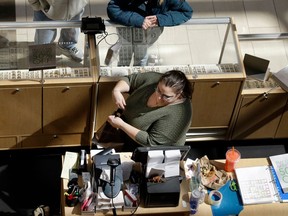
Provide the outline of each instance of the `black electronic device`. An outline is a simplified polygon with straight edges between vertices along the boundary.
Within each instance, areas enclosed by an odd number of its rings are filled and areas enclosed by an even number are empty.
[[[82,19],[81,28],[81,32],[83,32],[85,34],[100,34],[104,33],[106,29],[103,19],[100,17],[83,17]]]
[[[123,174],[121,164],[120,155],[118,154],[114,154],[110,155],[95,155],[93,158],[93,178],[95,179],[96,187],[102,187],[104,193],[108,198],[112,198],[116,197],[119,193],[120,192],[123,180]],[[110,180],[108,181],[103,180],[100,178],[103,170],[109,170],[110,172]]]
[[[107,165],[111,166],[110,167],[110,181],[108,182],[104,182],[102,186],[104,194],[109,198],[114,198],[118,195],[121,190],[121,185],[122,181],[120,180],[119,176],[116,175],[116,169],[120,164],[120,160],[113,158],[109,158],[107,161]]]
[[[144,204],[144,207],[173,207],[177,206],[179,202],[180,190],[180,181],[179,176],[171,177],[167,178],[162,182],[157,183],[148,181],[145,177],[147,161],[148,153],[149,151],[158,150],[163,150],[164,154],[168,150],[179,150],[181,155],[180,160],[184,160],[189,152],[191,148],[190,146],[159,146],[155,147],[140,147],[136,148],[132,155],[132,159],[136,162],[140,162],[142,164],[142,168],[143,172],[140,184],[140,197]]]

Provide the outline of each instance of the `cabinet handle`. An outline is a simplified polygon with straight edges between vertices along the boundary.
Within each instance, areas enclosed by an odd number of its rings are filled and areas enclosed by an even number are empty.
[[[222,82],[218,81],[216,82],[212,85],[212,89],[213,88],[220,85],[221,83]]]
[[[67,86],[62,90],[63,93],[69,90],[71,89],[69,88],[71,87]]]
[[[54,139],[58,137],[57,135],[53,135],[53,137]]]
[[[16,88],[12,93],[12,94],[16,94],[16,93],[20,92],[20,88]]]
[[[268,94],[269,93],[265,92],[263,94],[264,99],[267,100],[268,98]]]

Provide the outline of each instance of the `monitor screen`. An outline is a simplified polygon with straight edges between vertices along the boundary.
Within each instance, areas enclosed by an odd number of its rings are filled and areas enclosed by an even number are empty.
[[[147,158],[148,154],[149,151],[158,150],[163,150],[165,154],[166,149],[167,150],[180,150],[181,156],[181,160],[185,160],[188,153],[191,148],[192,147],[188,146],[184,145],[186,146],[164,146],[146,147],[137,147],[134,151],[132,155],[132,160],[134,160],[136,162],[141,162],[144,166],[147,162]]]
[[[247,54],[245,54],[244,59],[243,61],[246,73],[246,74],[248,77],[249,78],[255,79],[261,81],[266,81],[267,77],[269,74],[268,66],[270,62],[269,60],[265,59],[255,56]]]

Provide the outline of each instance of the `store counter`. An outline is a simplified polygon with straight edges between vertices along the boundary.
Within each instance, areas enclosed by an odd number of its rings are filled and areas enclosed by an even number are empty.
[[[175,216],[186,215],[188,216],[190,212],[189,199],[188,184],[184,179],[181,184],[181,189],[179,203],[177,207],[145,208],[140,204],[136,211],[133,215],[171,215]],[[241,216],[261,216],[279,216],[288,215],[288,203],[271,203],[269,204],[245,205],[244,208],[240,213]],[[74,207],[69,207],[65,205],[65,200],[64,193],[67,188],[68,179],[62,179],[61,205],[62,211],[61,215],[65,216],[76,215],[81,215],[80,204]],[[265,165],[269,165],[269,160],[266,158],[254,158],[252,159],[242,159],[238,162],[237,167],[243,167]],[[199,205],[198,211],[194,216],[212,216],[212,210],[210,205],[205,203]],[[210,160],[211,164],[215,165],[219,169],[224,169],[225,160]],[[117,215],[131,215],[131,210],[127,210],[123,211],[119,209],[117,211]],[[95,215],[113,215],[112,210],[106,212],[96,212]],[[131,156],[131,154],[124,153],[126,154],[120,154],[121,157],[121,161],[126,158]]]

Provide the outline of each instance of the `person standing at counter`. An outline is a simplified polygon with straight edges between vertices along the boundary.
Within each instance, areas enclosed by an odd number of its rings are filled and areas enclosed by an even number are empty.
[[[36,21],[80,21],[82,16],[84,12],[84,9],[88,2],[88,0],[28,0],[29,3],[34,11],[34,15],[33,20]],[[76,47],[78,40],[80,29],[78,28],[62,28],[58,42],[57,51],[58,54],[62,54],[78,62],[82,61],[84,57],[83,51]],[[36,44],[46,44],[53,43],[56,38],[57,33],[57,29],[36,29],[35,36],[34,40]]]
[[[174,26],[179,25],[191,19],[193,10],[189,4],[184,0],[110,0],[107,7],[107,13],[110,20],[116,23],[128,27],[117,27],[117,31],[120,37],[121,44],[117,43],[117,46],[112,46],[111,48],[114,52],[113,47],[118,49],[120,46],[118,66],[129,66],[133,53],[134,55],[134,66],[143,66],[147,65],[148,56],[147,51],[148,47],[155,43],[163,31],[163,26]]]
[[[124,147],[123,151],[132,151],[139,146],[177,145],[181,146],[185,144],[186,134],[191,123],[192,115],[192,106],[191,102],[192,92],[192,88],[191,84],[183,72],[176,70],[172,70],[163,74],[154,72],[141,73],[137,73],[123,77],[114,87],[112,93],[112,97],[117,107],[123,110],[121,118],[114,115],[108,116],[108,122],[115,128],[119,128],[124,135]],[[129,93],[129,97],[125,100],[123,93]]]

